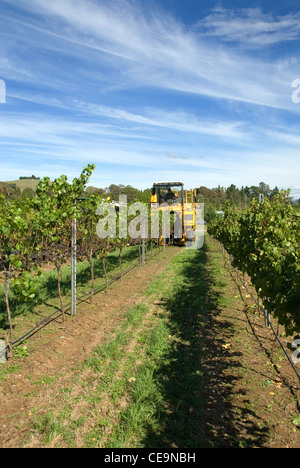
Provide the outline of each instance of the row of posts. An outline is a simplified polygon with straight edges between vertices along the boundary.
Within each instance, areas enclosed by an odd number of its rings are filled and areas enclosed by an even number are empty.
[[[263,307],[263,312],[265,316],[265,323],[267,327],[270,327],[271,322],[270,321],[270,315],[268,311],[264,308]],[[259,201],[260,203],[264,203],[264,194],[259,194]],[[266,299],[265,297],[264,299]]]
[[[71,315],[74,316],[76,315],[76,272],[77,256],[76,233],[77,230],[76,219],[73,219],[72,224],[72,241],[71,245],[72,249],[71,264]],[[146,254],[145,239],[142,239],[142,250],[141,261],[143,268],[146,262],[145,257],[146,259]],[[164,239],[163,249],[165,250],[166,245]],[[76,199],[75,202],[76,205]]]
[[[77,234],[77,227],[76,218],[72,220],[72,236],[71,247],[72,251],[71,258],[71,315],[74,316],[76,315],[76,275],[77,253],[77,246],[76,242]],[[146,250],[145,243],[145,239],[142,239],[142,266],[145,266]],[[89,199],[84,197],[79,197],[74,200],[75,210],[77,206],[77,201]],[[163,249],[165,252],[166,246],[166,241],[164,238],[163,243]]]

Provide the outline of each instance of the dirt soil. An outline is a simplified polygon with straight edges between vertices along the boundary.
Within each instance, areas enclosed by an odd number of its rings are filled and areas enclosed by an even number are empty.
[[[226,285],[222,293],[225,299],[224,305],[216,316],[214,322],[214,328],[221,330],[214,343],[209,342],[209,347],[215,346],[219,350],[219,357],[212,356],[211,367],[211,373],[219,382],[215,390],[218,394],[218,400],[227,400],[227,408],[224,412],[222,427],[228,440],[228,447],[232,447],[232,440],[236,441],[241,440],[240,448],[300,448],[300,382],[290,363],[278,343],[271,328],[266,325],[264,316],[253,299],[257,296],[249,278],[235,271],[231,266],[228,258],[223,258],[220,264],[224,265],[222,286]],[[275,330],[290,358],[292,353],[286,347],[287,340],[284,333],[284,328],[278,325],[275,319],[271,319]],[[214,255],[212,249],[208,255]],[[299,365],[295,368],[300,373]]]

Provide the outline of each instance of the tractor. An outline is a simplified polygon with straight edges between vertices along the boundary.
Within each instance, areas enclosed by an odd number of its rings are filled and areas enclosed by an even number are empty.
[[[196,191],[192,190],[184,190],[184,182],[157,182],[153,184],[152,193],[150,201],[151,205],[151,213],[153,213],[157,210],[170,213],[170,223],[169,242],[178,245],[185,245],[188,240],[192,240],[194,236],[193,232],[196,228]],[[167,240],[161,233],[160,236],[160,242],[161,244]]]

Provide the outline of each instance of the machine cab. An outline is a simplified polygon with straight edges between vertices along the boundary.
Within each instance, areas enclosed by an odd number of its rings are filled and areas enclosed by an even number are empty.
[[[154,184],[152,190],[151,203],[156,203],[160,204],[167,203],[170,205],[175,204],[183,204],[184,200],[184,184],[181,182],[159,182]]]

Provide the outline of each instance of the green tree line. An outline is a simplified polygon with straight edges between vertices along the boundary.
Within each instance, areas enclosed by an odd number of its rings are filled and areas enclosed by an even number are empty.
[[[256,186],[247,186],[239,188],[236,185],[232,184],[228,187],[223,187],[219,186],[211,189],[204,186],[197,187],[197,201],[205,204],[205,220],[208,222],[212,221],[217,215],[216,211],[222,211],[227,201],[230,201],[233,205],[242,209],[249,207],[251,204],[252,200],[259,200],[259,195],[262,194],[265,199],[272,201],[281,191],[276,187],[271,189],[269,185],[263,182]],[[286,199],[290,204],[294,203],[292,199],[288,195]]]

